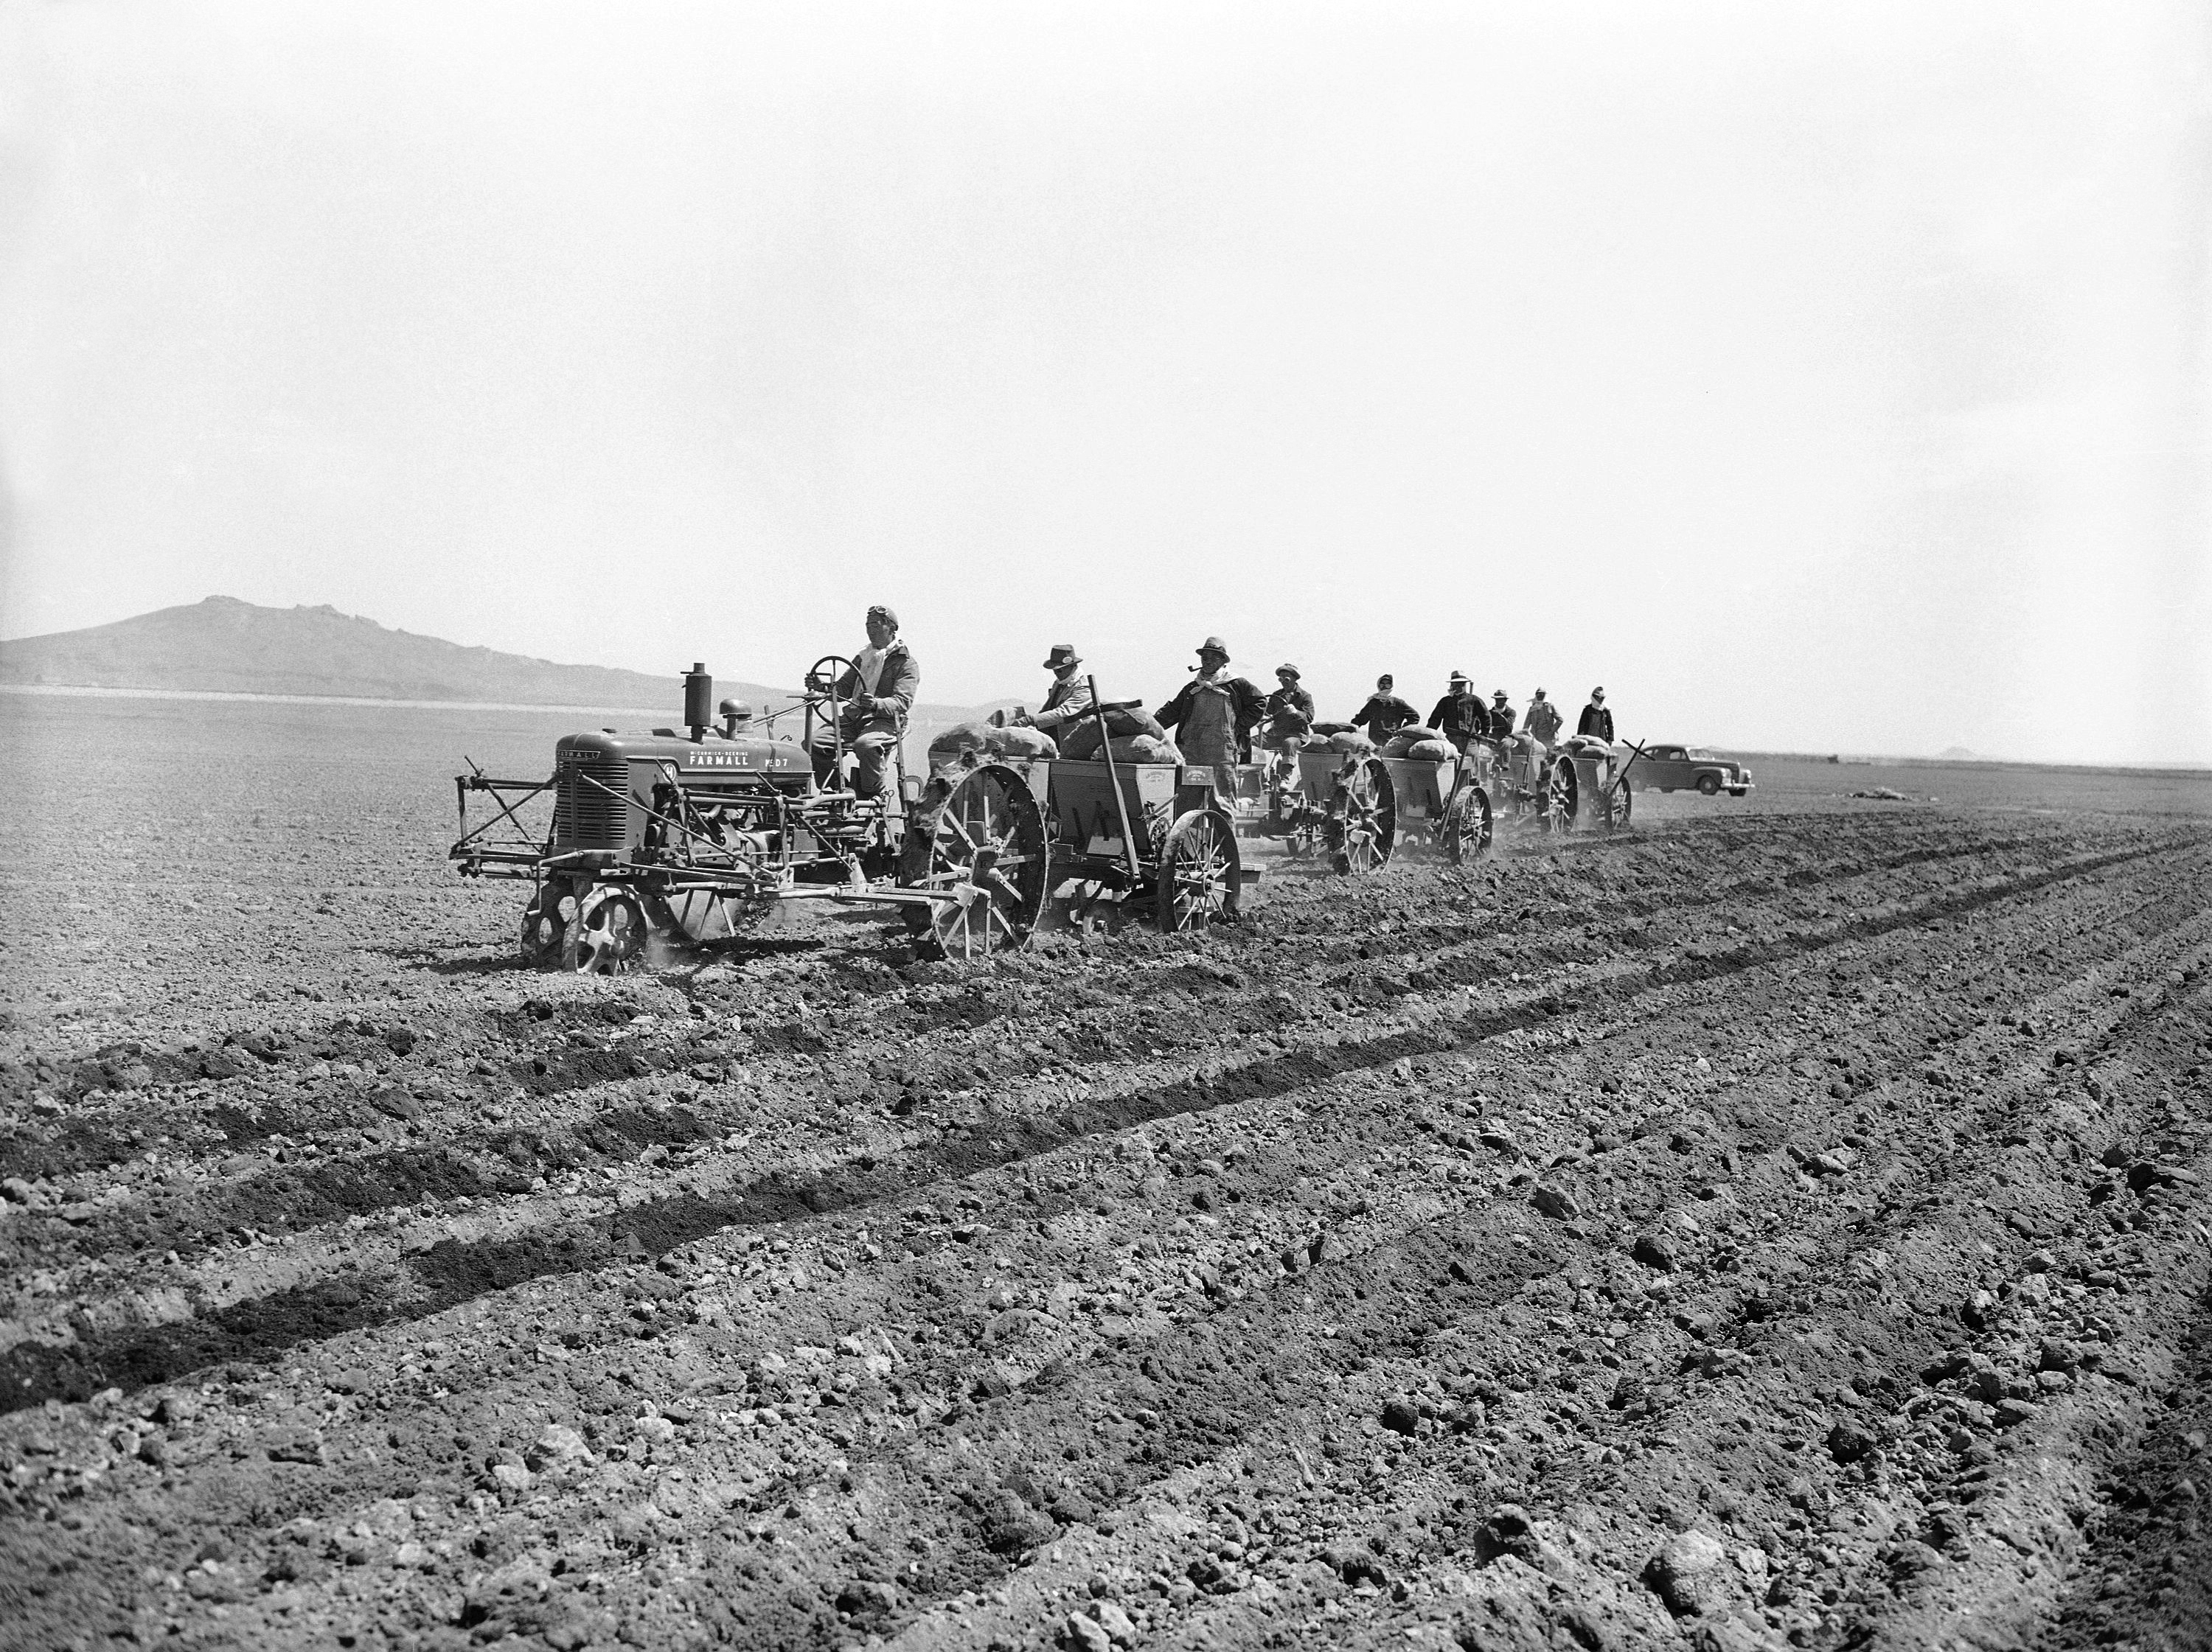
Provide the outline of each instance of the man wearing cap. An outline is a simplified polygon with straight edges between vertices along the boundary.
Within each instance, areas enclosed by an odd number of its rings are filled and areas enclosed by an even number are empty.
[[[1267,729],[1267,744],[1278,750],[1297,750],[1313,726],[1317,714],[1313,696],[1301,687],[1301,673],[1295,665],[1286,663],[1277,669],[1279,688],[1267,695],[1264,709]]]
[[[817,784],[826,786],[833,780],[837,736],[854,757],[853,791],[857,797],[872,798],[883,792],[885,770],[907,728],[908,714],[921,683],[919,667],[904,641],[897,638],[898,619],[890,607],[877,604],[867,610],[864,623],[869,641],[833,687],[841,708],[836,729],[823,724],[812,731],[811,756]],[[830,687],[820,679],[810,677],[807,687],[819,693]]]
[[[1464,756],[1472,743],[1491,732],[1488,716],[1480,699],[1472,690],[1471,681],[1464,673],[1455,671],[1449,679],[1448,691],[1431,711],[1426,726],[1437,730]]]
[[[1394,677],[1387,673],[1377,678],[1376,690],[1351,720],[1352,728],[1365,727],[1373,739],[1379,744],[1401,727],[1417,723],[1419,715],[1414,707],[1394,693]]]
[[[1277,668],[1279,688],[1268,695],[1264,708],[1266,733],[1264,744],[1275,755],[1270,764],[1269,785],[1286,788],[1292,785],[1297,774],[1297,756],[1313,726],[1317,714],[1313,696],[1301,687],[1301,675],[1295,665],[1287,663]]]
[[[1540,687],[1534,690],[1532,701],[1522,726],[1525,732],[1547,748],[1553,743],[1562,722],[1562,718],[1555,705],[1547,700],[1545,690]]]
[[[1264,714],[1265,705],[1258,689],[1248,680],[1228,675],[1229,652],[1221,638],[1209,635],[1197,650],[1200,663],[1191,681],[1154,714],[1162,726],[1176,731],[1176,742],[1188,762],[1213,766],[1220,794],[1224,801],[1236,794],[1231,765],[1240,761],[1250,732]]]
[[[1033,726],[1048,732],[1058,731],[1090,710],[1093,701],[1089,677],[1077,675],[1082,661],[1071,643],[1053,644],[1042,667],[1053,672],[1054,679],[1040,709],[1036,714],[1018,713],[1013,720],[1017,726]]]
[[[1601,686],[1592,689],[1589,701],[1581,712],[1577,729],[1578,736],[1595,737],[1611,745],[1615,739],[1613,715],[1605,704],[1605,689]]]

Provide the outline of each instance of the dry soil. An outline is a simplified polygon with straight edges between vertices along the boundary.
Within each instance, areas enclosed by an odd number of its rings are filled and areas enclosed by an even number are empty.
[[[2193,777],[1764,762],[1751,799],[1648,797],[1629,835],[1513,845],[1465,870],[1406,863],[1359,881],[1278,868],[1233,929],[1064,942],[976,969],[915,963],[875,920],[795,929],[623,980],[543,977],[509,961],[516,890],[457,881],[442,863],[453,756],[535,771],[568,719],[53,699],[10,703],[0,1078],[0,1619],[9,1646],[1462,1646],[1466,1648],[2199,1646],[2212,1638],[2207,1159],[2212,1143],[2212,781]]]

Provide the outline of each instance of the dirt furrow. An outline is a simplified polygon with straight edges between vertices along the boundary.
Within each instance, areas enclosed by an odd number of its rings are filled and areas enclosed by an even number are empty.
[[[1142,1121],[1293,1090],[1325,1073],[1373,1067],[1437,1048],[1472,1048],[1517,1027],[1538,1024],[1571,1007],[1547,993],[1520,995],[1495,1009],[1459,1011],[1446,1032],[1401,1029],[1231,1065],[1217,1074],[1091,1098],[1045,1121],[1022,1120],[1027,1135],[977,1144],[971,1138],[918,1142],[902,1151],[865,1152],[810,1175],[773,1169],[748,1182],[696,1170],[684,1175],[690,1189],[641,1200],[604,1224],[565,1212],[541,1229],[476,1241],[445,1240],[402,1272],[392,1265],[406,1237],[384,1248],[350,1244],[348,1266],[334,1275],[315,1271],[304,1255],[291,1270],[298,1283],[241,1300],[221,1301],[182,1325],[173,1316],[149,1332],[128,1321],[109,1327],[88,1320],[73,1349],[23,1340],[9,1352],[4,1389],[16,1405],[119,1382],[133,1388],[206,1364],[358,1326],[438,1312],[469,1294],[546,1272],[588,1266],[632,1243],[657,1253],[727,1225],[759,1223],[872,1202],[891,1193],[1030,1154],[1062,1139],[1111,1132]],[[1607,1002],[1619,989],[1638,996],[1667,985],[1759,967],[1786,948],[1826,947],[1934,920],[2118,863],[2106,857],[1814,932],[1797,931],[1647,971],[1624,965],[1620,989],[1601,971],[1582,975],[1575,989],[1583,999]],[[186,1282],[173,1284],[152,1304],[173,1315],[183,1303],[211,1294]],[[282,1208],[260,1218],[282,1231]],[[1018,1117],[1025,1098],[1015,1097],[1006,1109]]]

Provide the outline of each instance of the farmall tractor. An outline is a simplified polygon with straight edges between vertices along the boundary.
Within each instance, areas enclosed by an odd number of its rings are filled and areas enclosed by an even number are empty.
[[[615,974],[642,962],[654,937],[702,944],[742,934],[781,905],[802,901],[901,908],[920,948],[938,957],[973,957],[1023,946],[1044,918],[1056,877],[1113,884],[1174,931],[1234,916],[1240,880],[1233,837],[1202,769],[1114,762],[975,762],[922,780],[894,765],[879,795],[862,798],[852,789],[839,684],[851,662],[832,655],[815,663],[796,709],[804,714],[799,739],[773,732],[726,701],[719,726],[711,716],[713,683],[702,664],[685,675],[685,729],[567,735],[557,743],[554,774],[543,780],[501,780],[477,771],[455,777],[462,834],[448,853],[465,875],[526,878],[533,885],[521,918],[521,952],[536,966]],[[810,755],[818,736],[835,758],[826,780],[817,783]],[[542,831],[525,821],[525,811],[550,793],[551,817]],[[471,794],[489,797],[492,817],[470,826]]]

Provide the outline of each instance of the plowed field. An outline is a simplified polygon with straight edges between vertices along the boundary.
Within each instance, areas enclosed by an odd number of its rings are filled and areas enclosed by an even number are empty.
[[[1273,871],[1231,929],[1057,943],[980,968],[916,963],[875,919],[797,928],[617,981],[538,976],[509,963],[516,890],[458,883],[442,865],[453,756],[535,771],[567,719],[60,700],[12,706],[0,1114],[0,1636],[9,1645],[1212,1647],[2203,1646],[2212,1619],[2211,1458],[2212,783],[2201,779],[1766,764],[1750,800],[1643,798],[1632,833],[1514,845],[1460,871],[1406,860],[1369,879]]]

